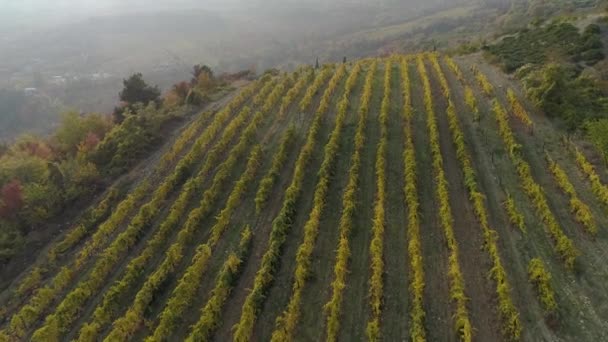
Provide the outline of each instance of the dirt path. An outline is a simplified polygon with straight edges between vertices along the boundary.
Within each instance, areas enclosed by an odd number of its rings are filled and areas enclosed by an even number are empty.
[[[393,63],[393,69],[391,77],[392,88],[391,99],[391,109],[389,117],[388,137],[387,174],[386,223],[384,243],[385,247],[385,277],[383,317],[381,321],[382,335],[385,341],[402,341],[407,339],[408,335],[409,309],[409,261],[407,251],[407,224],[404,191],[404,163],[403,159],[404,145],[404,123],[402,118],[403,102],[400,71],[398,63]]]

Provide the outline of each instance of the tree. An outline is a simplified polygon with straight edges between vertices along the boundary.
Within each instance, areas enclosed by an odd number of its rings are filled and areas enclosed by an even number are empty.
[[[119,124],[122,123],[125,118],[125,111],[132,108],[137,102],[146,105],[152,102],[156,103],[158,105],[160,102],[160,91],[157,86],[151,87],[144,81],[141,73],[136,73],[123,81],[124,88],[119,94],[121,104],[115,108],[112,114],[115,123]]]
[[[13,217],[17,212],[23,205],[23,191],[22,186],[20,180],[14,179],[3,186],[0,191],[0,217],[5,218]]]
[[[185,99],[187,97],[188,93],[190,90],[190,86],[187,82],[183,81],[179,83],[178,83],[173,86],[173,90],[181,99]]]
[[[595,146],[602,155],[604,161],[608,166],[608,119],[601,119],[599,120],[591,121],[586,123],[585,127],[587,132],[587,137]]]
[[[319,60],[317,56],[315,64],[315,69],[319,69],[320,65],[319,67]]]
[[[215,85],[215,79],[213,75],[213,73],[207,71],[202,71],[198,76],[196,84],[195,82],[195,87],[202,91],[206,91],[212,89]]]
[[[204,73],[208,75],[212,80],[214,76],[212,70],[206,65],[200,65],[198,64],[193,67],[191,85],[194,86],[198,84],[199,80],[199,76]]]
[[[157,86],[151,87],[144,81],[141,73],[136,73],[123,81],[124,88],[119,94],[120,100],[130,104],[140,103],[147,104],[153,101],[158,101],[160,96],[160,91]]]
[[[80,144],[84,142],[91,133],[96,136],[100,141],[111,128],[111,122],[105,117],[99,114],[89,114],[83,117],[74,111],[68,112],[62,114],[62,122],[55,134],[55,138],[62,152],[73,155],[78,151]]]

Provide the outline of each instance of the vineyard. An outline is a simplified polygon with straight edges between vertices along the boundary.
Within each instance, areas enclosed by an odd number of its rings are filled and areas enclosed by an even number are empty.
[[[433,53],[365,59],[315,68],[304,66],[291,73],[269,73],[241,87],[220,110],[204,110],[162,153],[156,164],[124,193],[112,186],[67,230],[41,251],[42,255],[6,287],[0,294],[0,342],[17,341],[382,341],[608,341],[608,174],[605,165],[589,145],[561,132],[522,95],[521,87],[491,66]]]

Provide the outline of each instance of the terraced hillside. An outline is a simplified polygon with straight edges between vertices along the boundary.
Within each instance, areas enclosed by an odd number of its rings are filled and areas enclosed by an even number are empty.
[[[24,270],[2,293],[0,341],[133,341],[230,341],[380,341],[483,341],[538,340],[591,341],[608,340],[608,265],[604,262],[608,248],[608,173],[581,143],[567,139],[522,97],[520,88],[491,67],[434,53],[364,60],[314,69],[305,67],[292,74],[267,75],[248,85],[221,111],[201,113],[147,175],[123,198],[111,191],[74,226],[44,251],[47,256]]]

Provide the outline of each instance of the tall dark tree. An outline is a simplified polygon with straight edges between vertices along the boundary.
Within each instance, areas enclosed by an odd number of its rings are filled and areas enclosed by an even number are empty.
[[[317,56],[315,64],[315,69],[318,69],[319,67],[319,60]]]
[[[128,79],[123,80],[124,89],[119,93],[119,97],[122,102],[120,106],[115,107],[113,114],[114,122],[121,123],[124,119],[124,111],[137,103],[142,103],[146,105],[151,102],[160,103],[160,89],[156,86],[150,86],[144,81],[141,73],[132,74]]]
[[[150,86],[144,81],[141,73],[136,73],[131,76],[127,79],[123,81],[124,89],[119,93],[120,100],[130,104],[140,103],[147,104],[152,101],[157,101],[160,97],[160,89],[156,86]]]

